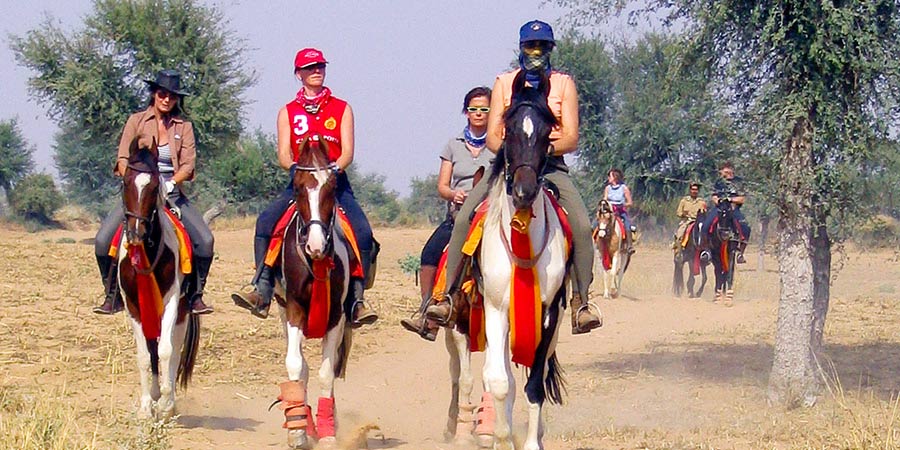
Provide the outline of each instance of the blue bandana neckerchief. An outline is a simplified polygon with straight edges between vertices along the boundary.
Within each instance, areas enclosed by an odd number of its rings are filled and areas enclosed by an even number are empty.
[[[476,137],[472,135],[468,125],[464,129],[464,137],[466,142],[473,147],[477,148],[481,148],[485,146],[486,142],[486,131],[481,137]]]

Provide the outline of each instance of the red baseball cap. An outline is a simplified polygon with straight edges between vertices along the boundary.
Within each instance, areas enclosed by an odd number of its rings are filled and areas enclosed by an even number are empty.
[[[305,48],[298,51],[295,57],[294,65],[296,69],[307,67],[307,66],[320,63],[327,63],[327,61],[324,57],[323,53],[319,50],[314,48]]]

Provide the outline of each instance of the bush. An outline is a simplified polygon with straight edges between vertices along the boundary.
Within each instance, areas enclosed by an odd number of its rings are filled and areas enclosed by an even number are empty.
[[[9,199],[10,207],[15,214],[22,218],[46,224],[52,222],[53,215],[64,203],[64,198],[57,188],[51,176],[46,174],[32,174],[24,177],[17,183],[10,193]]]

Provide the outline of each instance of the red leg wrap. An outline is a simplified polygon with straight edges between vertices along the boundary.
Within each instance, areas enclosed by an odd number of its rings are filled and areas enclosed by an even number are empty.
[[[335,411],[334,398],[328,398],[320,397],[318,400],[318,404],[316,416],[316,420],[318,424],[319,437],[331,437],[335,436],[336,429],[335,420]]]

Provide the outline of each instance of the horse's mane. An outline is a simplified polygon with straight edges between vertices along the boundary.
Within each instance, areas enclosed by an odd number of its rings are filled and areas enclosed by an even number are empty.
[[[550,108],[547,99],[550,88],[550,81],[548,76],[542,72],[538,86],[526,86],[525,81],[525,71],[520,71],[513,80],[511,103],[508,109],[504,112],[503,116],[506,127],[506,133],[508,137],[513,129],[510,124],[516,123],[515,118],[527,108],[536,112],[541,120],[536,123],[537,128],[544,125],[551,127],[558,124],[558,120]],[[506,160],[505,143],[498,152],[492,165],[489,183],[494,183],[505,167]],[[538,133],[545,131],[538,129]]]

